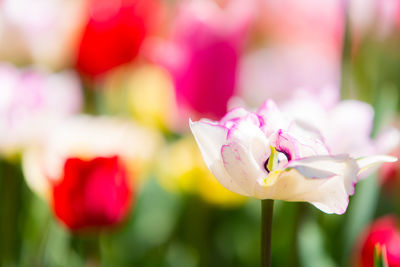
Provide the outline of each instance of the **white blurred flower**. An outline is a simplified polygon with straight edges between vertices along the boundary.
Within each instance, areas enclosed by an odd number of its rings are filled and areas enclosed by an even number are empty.
[[[51,185],[63,177],[64,166],[66,161],[70,158],[77,158],[85,160],[90,160],[97,157],[109,157],[118,156],[127,166],[128,170],[132,173],[136,180],[138,174],[145,170],[162,141],[161,137],[158,132],[149,130],[127,120],[108,117],[95,117],[80,115],[82,116],[75,116],[53,124],[40,143],[33,144],[26,149],[23,154],[23,169],[26,180],[28,184],[35,192],[44,197],[48,197],[51,189]]]
[[[310,93],[320,95],[323,102],[326,106],[331,106],[338,101],[340,93],[338,89],[340,78],[340,64],[324,52],[316,50],[311,47],[303,46],[275,46],[255,51],[245,56],[241,64],[239,75],[239,90],[238,94],[249,106],[258,106],[267,98],[273,99],[279,103],[283,102],[292,96],[299,89],[304,90],[305,87]]]
[[[259,10],[259,27],[266,40],[261,40],[262,48],[256,48],[244,57],[239,68],[239,88],[238,93],[250,106],[259,106],[265,99],[270,98],[280,103],[292,95],[298,88],[305,87],[312,93],[319,94],[321,88],[330,88],[331,99],[324,97],[328,101],[327,105],[330,105],[339,98],[339,91],[342,47],[345,22],[345,8],[344,1],[332,0],[321,1],[317,0],[260,0],[261,6]]]
[[[41,137],[44,132],[52,121],[59,120],[69,115],[79,112],[82,104],[82,94],[78,77],[72,72],[66,71],[55,74],[50,74],[32,69],[26,69],[20,70],[10,65],[2,64],[0,70],[0,154],[13,154],[23,148],[23,147]]]
[[[0,2],[0,38],[2,41],[0,44],[0,58],[18,62],[23,61],[30,61],[53,68],[59,68],[71,63],[72,58],[71,55],[75,40],[83,21],[85,1],[77,0],[4,0]]]
[[[376,33],[378,37],[383,38],[391,34],[399,26],[397,25],[400,14],[400,2],[397,0],[348,0],[349,8],[349,18],[351,29],[356,38],[360,38],[363,35],[374,32]]]
[[[282,104],[282,111],[293,118],[298,122],[318,130],[320,134],[324,137],[324,141],[331,153],[337,154],[340,153],[348,153],[354,157],[359,157],[363,155],[384,154],[390,153],[399,143],[400,139],[400,132],[393,128],[389,128],[383,131],[375,138],[371,138],[374,118],[374,110],[369,104],[361,101],[353,100],[338,101],[334,106],[326,107],[318,96],[312,94],[306,90],[302,91],[299,90],[292,98]]]

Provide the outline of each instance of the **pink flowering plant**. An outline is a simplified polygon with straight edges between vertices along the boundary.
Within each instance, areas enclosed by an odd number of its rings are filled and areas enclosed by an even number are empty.
[[[270,229],[273,207],[273,200],[279,200],[309,202],[316,207],[326,213],[342,214],[346,211],[349,201],[349,196],[354,194],[356,184],[360,175],[370,168],[380,163],[397,161],[394,157],[379,155],[357,158],[352,157],[348,154],[331,154],[320,132],[306,123],[291,119],[282,114],[272,100],[266,100],[256,112],[250,112],[242,108],[237,108],[230,111],[219,121],[212,121],[204,119],[196,122],[190,122],[190,126],[207,166],[221,184],[229,190],[241,195],[254,197],[262,200],[262,226],[262,258],[263,266],[269,264],[270,236]]]

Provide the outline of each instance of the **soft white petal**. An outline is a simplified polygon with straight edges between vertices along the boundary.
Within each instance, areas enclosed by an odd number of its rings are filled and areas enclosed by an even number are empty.
[[[313,124],[306,121],[299,120],[295,120],[290,123],[290,125],[288,131],[289,132],[294,136],[302,136],[314,139],[318,139],[320,141],[324,141],[324,138],[320,130],[317,126],[319,124],[313,125]],[[325,145],[324,144],[325,148],[325,150],[327,149]]]
[[[140,126],[131,121],[103,116],[103,117],[82,116],[74,116],[59,123],[53,131],[46,142],[49,149],[51,149],[61,155],[75,155],[92,157],[93,156],[106,156],[119,155],[129,161],[133,159],[143,161],[148,161],[154,154],[161,142],[160,135],[156,132]]]
[[[90,159],[94,157],[108,157],[118,155],[136,172],[145,169],[157,150],[162,140],[158,133],[145,128],[140,127],[131,121],[106,117],[95,117],[82,115],[69,118],[53,124],[43,135],[40,141],[35,145],[39,147],[41,151],[40,158],[40,166],[47,177],[52,179],[61,178],[65,160],[71,157],[77,157],[85,159]]]
[[[362,176],[369,172],[372,168],[376,167],[380,164],[387,162],[396,162],[397,158],[392,156],[382,155],[376,155],[374,156],[370,156],[357,159],[357,163],[359,168],[358,175],[362,175]]]
[[[289,122],[280,111],[274,101],[273,101],[269,99],[263,103],[257,111],[257,113],[263,120],[263,126],[261,127],[264,131],[265,133],[268,137],[272,134],[280,129],[287,129],[289,125]]]
[[[323,136],[330,149],[332,154],[349,153],[353,157],[358,157],[362,155],[369,155],[374,153],[373,143],[370,138],[373,122],[374,112],[372,108],[369,104],[360,101],[352,100],[347,100],[339,103],[335,108],[330,111],[327,121],[329,122],[323,132]]]
[[[372,107],[366,103],[354,100],[347,100],[339,102],[333,108],[328,109],[313,95],[300,95],[293,100],[286,102],[282,109],[287,115],[293,117],[297,123],[302,126],[307,125],[307,130],[318,129],[317,135],[313,134],[317,138],[320,131],[320,136],[329,149],[332,154],[350,153],[351,156],[356,157],[364,155],[370,155],[375,153],[375,147],[370,137],[372,126],[374,113]],[[294,128],[290,127],[290,133],[298,132],[298,127]],[[308,134],[302,130],[300,135]]]
[[[233,126],[229,130],[227,136],[227,144],[235,143],[239,143],[245,149],[247,154],[246,157],[252,157],[254,160],[256,165],[255,168],[257,168],[265,163],[270,154],[269,142],[263,131],[259,128],[261,123],[258,116],[250,113],[239,120],[237,120]]]
[[[326,213],[334,213],[341,214],[345,212],[348,204],[348,197],[354,193],[354,186],[357,180],[357,172],[358,168],[355,160],[345,155],[338,156],[320,156],[312,157],[290,162],[288,165],[289,170],[282,173],[271,181],[268,181],[269,177],[264,180],[260,180],[256,189],[256,197],[262,199],[277,199],[289,201],[304,201],[309,202]]]
[[[299,167],[308,168],[313,168],[325,172],[330,172],[337,175],[345,174],[348,171],[354,172],[358,167],[354,159],[347,155],[344,154],[342,155],[328,156],[330,155],[311,157],[302,159],[297,161],[293,161],[288,164],[287,168],[293,168],[298,169]],[[345,187],[346,192],[350,195],[354,194],[354,186],[358,179],[356,175],[354,176],[344,177],[348,180],[343,180]],[[300,173],[307,178],[312,178],[312,176],[306,176],[306,173]]]
[[[41,162],[42,157],[41,152],[38,148],[34,147],[29,147],[31,148],[26,149],[22,155],[22,167],[25,179],[29,187],[37,194],[47,200],[50,196],[50,180],[46,176],[42,160]]]
[[[295,169],[291,169],[280,173],[275,177],[270,177],[274,174],[271,172],[266,178],[257,180],[259,181],[255,189],[255,197],[261,199],[273,199],[291,201],[306,201],[302,198],[296,196],[301,196],[311,192],[320,186],[328,180],[326,179],[309,179],[303,176]]]
[[[69,116],[76,113],[80,110],[83,96],[81,91],[79,79],[73,72],[66,71],[55,74],[50,74],[33,68],[27,69],[18,69],[13,66],[0,63],[0,153],[7,155],[12,155],[29,145],[33,142],[37,142],[48,130],[48,125],[54,121],[60,121]]]
[[[193,134],[203,156],[205,162],[207,166],[210,166],[212,163],[221,159],[221,147],[226,143],[226,139],[228,131],[227,128],[221,126],[210,122],[203,121],[193,122],[190,120],[189,122],[190,128]]]
[[[264,157],[261,162],[257,162],[255,158],[251,155],[251,151],[245,148],[242,144],[237,142],[234,142],[223,146],[221,150],[223,161],[225,169],[229,174],[239,185],[243,189],[250,195],[254,194],[254,188],[258,179],[264,178],[267,174],[266,170],[264,168],[264,164],[270,153],[269,147],[262,143],[255,144],[255,147],[261,147],[265,149],[263,149]],[[254,143],[258,141],[257,139],[254,139]]]
[[[319,169],[312,167],[300,165],[301,166],[292,167],[295,169],[302,175],[308,178],[328,178],[333,176],[336,175],[335,173],[321,169]]]
[[[318,96],[307,91],[302,89],[294,91],[294,97],[293,97],[286,101],[281,106],[282,112],[291,118],[297,123],[301,124],[305,124],[312,125],[310,126],[318,129],[322,128],[326,125],[327,117],[327,109],[318,97]],[[291,124],[290,130],[292,133],[293,129]]]
[[[248,194],[252,195],[254,191],[254,187],[257,180],[261,177],[265,177],[267,173],[264,167],[266,161],[270,155],[270,148],[268,140],[263,131],[259,128],[261,123],[257,115],[250,113],[249,114],[236,121],[234,125],[229,130],[227,137],[227,141],[226,145],[222,147],[221,151],[225,168],[230,175]]]
[[[393,127],[389,127],[380,133],[374,141],[374,144],[379,154],[387,154],[392,152],[397,147],[400,145],[400,132],[397,128]]]
[[[241,107],[238,107],[231,110],[220,120],[220,124],[225,125],[228,121],[233,120],[239,118],[241,118],[249,114],[250,112]]]
[[[248,196],[248,193],[243,190],[238,184],[226,171],[223,164],[221,152],[222,146],[226,144],[226,139],[228,130],[224,127],[208,122],[203,121],[195,122],[190,121],[190,127],[193,134],[202,154],[204,160],[207,166],[220,183],[226,188],[231,191],[243,195]]]

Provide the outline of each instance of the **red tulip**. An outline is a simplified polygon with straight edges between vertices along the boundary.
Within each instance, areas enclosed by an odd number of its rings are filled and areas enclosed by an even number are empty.
[[[56,215],[66,226],[72,230],[78,230],[92,228],[100,228],[108,226],[112,226],[121,222],[126,216],[129,210],[132,194],[132,190],[128,180],[128,173],[126,168],[117,155],[113,157],[99,157],[89,160],[84,160],[77,158],[70,158],[65,161],[63,176],[58,183],[55,184],[53,190],[53,207]]]
[[[376,220],[373,222],[363,234],[359,240],[358,244],[358,248],[356,256],[356,260],[357,266],[368,267],[374,267],[374,251],[377,244],[379,248],[385,247],[386,249],[387,262],[389,267],[396,267],[400,266],[400,233],[398,230],[398,219],[393,215],[389,215]]]
[[[122,0],[118,1],[96,0],[89,0],[88,20],[83,32],[79,45],[76,64],[79,71],[90,77],[94,77],[104,73],[115,67],[129,62],[137,56],[140,47],[150,28],[150,24],[154,22],[158,9],[155,0]]]

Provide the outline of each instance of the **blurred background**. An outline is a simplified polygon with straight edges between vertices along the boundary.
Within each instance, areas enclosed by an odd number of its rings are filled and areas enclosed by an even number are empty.
[[[400,0],[58,0],[0,0],[0,266],[258,266],[260,250],[260,201],[239,196],[224,189],[207,169],[188,127],[188,121],[202,118],[219,119],[231,108],[241,106],[255,110],[266,98],[272,98],[289,114],[294,114],[313,124],[330,138],[330,150],[361,155],[384,153],[400,156],[399,136],[400,64]],[[275,202],[272,248],[272,266],[371,266],[375,244],[380,244],[390,266],[400,266],[400,164],[394,163],[385,165],[358,183],[345,215],[327,215],[306,203]]]

